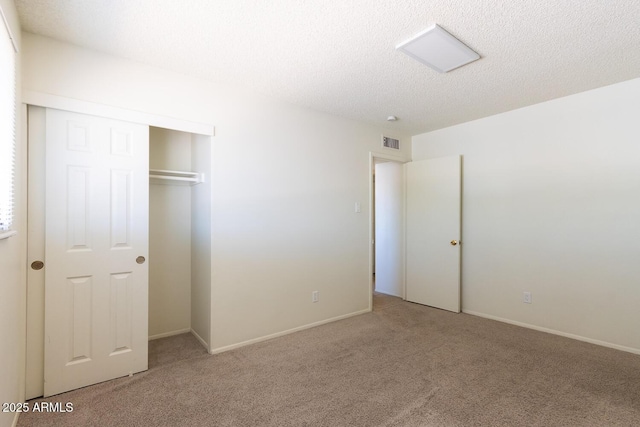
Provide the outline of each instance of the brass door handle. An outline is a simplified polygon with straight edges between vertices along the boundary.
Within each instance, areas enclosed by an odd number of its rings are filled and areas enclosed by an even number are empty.
[[[139,256],[136,258],[136,262],[139,264],[143,264],[146,260],[144,256]]]
[[[453,240],[449,243],[453,246],[455,246],[459,243],[458,242],[457,240]]]
[[[38,260],[31,263],[31,268],[34,270],[40,270],[44,267],[44,263],[43,262]]]

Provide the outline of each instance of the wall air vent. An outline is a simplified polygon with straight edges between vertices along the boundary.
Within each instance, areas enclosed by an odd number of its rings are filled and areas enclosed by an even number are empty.
[[[383,136],[382,139],[383,147],[399,150],[400,149],[399,144],[399,140],[394,138]]]

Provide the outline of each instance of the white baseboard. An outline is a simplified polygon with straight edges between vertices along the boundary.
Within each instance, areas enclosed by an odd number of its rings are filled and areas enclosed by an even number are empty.
[[[172,336],[191,332],[191,328],[185,328],[187,329],[183,329],[164,333],[158,334],[151,336],[150,335],[148,339],[149,341],[153,340]]]
[[[208,352],[210,352],[210,348],[207,342],[197,333],[192,329],[190,329],[191,334],[203,345]]]
[[[640,355],[640,349],[620,345],[590,338],[574,334],[564,332],[552,329],[521,322],[495,316],[477,312],[463,309],[462,312],[466,314],[472,315],[518,326],[543,332],[565,337],[593,344],[615,349],[631,353]]]
[[[371,312],[370,308],[363,310],[347,314],[316,322],[298,327],[280,332],[253,339],[230,345],[209,350],[210,354],[216,354],[264,341],[290,334],[325,324]]]

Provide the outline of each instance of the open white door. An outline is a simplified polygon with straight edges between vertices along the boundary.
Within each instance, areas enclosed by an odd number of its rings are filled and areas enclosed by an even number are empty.
[[[148,264],[144,261],[148,254],[148,126],[49,109],[46,113],[46,162],[45,325],[44,395],[47,396],[145,370],[148,365]]]
[[[406,300],[455,312],[460,312],[460,237],[461,215],[461,156],[450,156],[413,162],[405,164],[406,182]]]

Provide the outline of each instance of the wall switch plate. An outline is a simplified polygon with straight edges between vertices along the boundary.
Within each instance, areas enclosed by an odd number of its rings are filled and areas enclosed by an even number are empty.
[[[532,302],[532,297],[530,292],[524,292],[523,295],[523,302],[529,304],[533,303]]]
[[[313,291],[312,294],[312,302],[315,303],[319,301],[319,291]]]
[[[355,213],[361,213],[361,204],[358,202],[356,202],[355,205]]]

